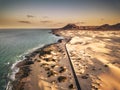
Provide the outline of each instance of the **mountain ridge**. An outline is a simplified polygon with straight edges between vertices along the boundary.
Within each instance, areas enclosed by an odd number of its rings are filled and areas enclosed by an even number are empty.
[[[75,24],[68,24],[65,26],[59,29],[66,30],[76,30],[74,29],[83,30],[120,30],[120,23],[116,23],[118,24],[114,24],[112,25],[106,24],[99,26],[78,26]]]

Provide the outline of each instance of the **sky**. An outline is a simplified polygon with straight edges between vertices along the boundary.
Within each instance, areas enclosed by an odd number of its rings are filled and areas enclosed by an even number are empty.
[[[53,28],[60,27],[64,26],[69,23],[75,23],[75,24],[84,26],[87,25],[91,26],[96,25],[108,24],[112,24],[119,23],[120,21],[120,0],[0,0],[0,28]]]

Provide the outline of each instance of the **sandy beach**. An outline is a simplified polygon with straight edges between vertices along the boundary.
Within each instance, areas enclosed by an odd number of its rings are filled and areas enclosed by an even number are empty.
[[[120,59],[119,61],[120,55],[119,57],[120,49],[120,32],[118,31],[93,31],[73,30],[58,30],[53,32],[57,35],[63,36],[66,39],[62,40],[59,40],[58,43],[47,45],[39,49],[38,49],[26,57],[26,60],[17,64],[17,65],[20,69],[18,73],[16,75],[16,79],[13,83],[13,89],[11,90],[79,90],[78,84],[79,84],[81,90],[119,90],[120,88],[119,83],[120,85],[120,76],[119,78],[120,72]],[[78,79],[78,83],[77,82]]]
[[[67,30],[65,31],[59,31],[60,35],[64,35],[62,36],[67,37],[71,36],[71,39],[66,45],[68,51],[73,65],[77,75],[77,77],[79,80],[80,85],[82,90],[119,90],[120,88],[119,83],[120,85],[120,76],[119,78],[120,72],[120,55],[119,57],[120,49],[120,31],[89,31],[71,30]]]

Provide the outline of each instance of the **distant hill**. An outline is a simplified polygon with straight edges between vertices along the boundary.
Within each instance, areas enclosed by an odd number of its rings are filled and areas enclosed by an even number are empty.
[[[75,24],[68,24],[62,28],[59,29],[66,30],[77,30],[75,29],[80,30],[120,30],[120,23],[119,23],[112,25],[106,24],[99,26],[78,26]]]
[[[74,24],[69,24],[65,26],[61,29],[67,30],[68,29],[79,29],[79,26],[78,26]]]
[[[120,23],[118,23],[113,25],[105,24],[103,25],[98,27],[97,29],[108,30],[120,30]]]
[[[97,28],[97,26],[78,26],[75,24],[68,24],[62,28],[60,29],[67,30],[76,30],[74,29],[81,30],[87,30],[90,29],[88,30],[95,29]]]

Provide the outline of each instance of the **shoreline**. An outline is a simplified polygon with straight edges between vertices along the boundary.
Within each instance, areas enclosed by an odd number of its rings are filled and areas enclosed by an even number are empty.
[[[113,88],[115,88],[119,89],[119,77],[118,77],[120,73],[119,58],[119,43],[120,45],[119,38],[120,32],[112,31],[108,31],[104,32],[100,31],[86,31],[80,30],[76,31],[72,30],[52,30],[52,32],[51,33],[57,36],[61,36],[65,38],[63,39],[58,40],[58,42],[50,44],[51,45],[46,45],[31,53],[31,55],[26,56],[28,60],[24,60],[21,64],[20,62],[17,66],[20,67],[20,72],[16,74],[16,78],[18,78],[19,79],[12,84],[14,85],[12,90],[40,90],[38,89],[47,90],[73,90],[77,90],[77,88],[74,77],[69,60],[70,59],[73,66],[74,72],[77,76],[76,78],[77,78],[81,88],[81,90],[89,90],[93,89],[94,90],[98,89],[107,90],[105,89],[113,90]],[[114,82],[109,82],[106,78],[107,78]],[[68,56],[65,50],[66,47],[68,54]],[[108,87],[105,87],[107,83]],[[115,44],[112,43],[114,42]]]
[[[23,58],[13,64],[11,67],[12,71],[12,75],[8,76],[10,80],[7,85],[6,90],[14,90],[10,88],[14,87],[13,86],[12,84],[16,79],[17,75],[15,74],[19,73],[22,66],[27,65],[24,63],[31,63],[29,65],[33,63],[33,61],[32,63],[30,59],[29,61],[29,57],[33,57],[35,53],[36,53],[41,49],[49,46],[50,45],[57,44],[60,39],[55,43],[47,44],[46,45],[38,46],[37,47],[32,49],[26,53],[25,53],[21,55],[20,54],[20,59],[21,57]],[[31,50],[32,50],[32,51],[31,52]],[[14,70],[13,71],[13,69],[14,69]],[[19,78],[19,75],[18,76]]]
[[[31,52],[25,55],[23,60],[22,60],[17,63],[16,64],[14,67],[15,68],[19,68],[19,71],[15,73],[15,80],[11,81],[11,83],[8,83],[12,85],[12,87],[9,87],[13,89],[7,89],[10,90],[20,90],[22,89],[25,90],[23,89],[25,84],[26,83],[22,84],[24,83],[20,84],[20,81],[23,81],[21,80],[27,77],[29,77],[31,70],[31,66],[33,63],[33,66],[36,61],[35,59],[33,62],[32,58],[35,57],[36,54],[40,53],[40,50],[44,49],[52,45],[55,45],[56,47],[56,44],[60,44],[62,40],[63,40],[65,39],[60,39],[55,43],[53,43],[45,45],[41,47],[39,47],[35,50],[34,50]],[[53,29],[50,33],[51,33],[55,35],[56,36],[61,36],[56,34],[54,33],[53,33]],[[73,85],[72,83],[70,87],[70,88],[74,88],[75,88],[75,84],[74,87],[73,86]],[[66,78],[65,76],[64,78]]]
[[[46,63],[41,63],[43,68],[45,68],[45,70],[46,71],[48,71],[48,76],[45,76],[49,79],[42,78],[42,76],[40,80],[42,84],[43,81],[45,81],[43,86],[45,86],[43,87],[47,89],[43,89],[45,90],[52,90],[50,89],[46,88],[49,86],[49,87],[53,88],[53,90],[59,90],[63,88],[63,89],[66,88],[71,88],[73,90],[77,90],[74,88],[76,88],[73,76],[71,76],[72,72],[71,71],[70,66],[62,66],[64,65],[60,63],[59,64],[60,60],[56,61],[57,59],[56,60],[51,58],[53,60],[51,61],[50,62],[50,63],[54,62],[52,63],[54,64],[50,64],[51,68],[50,69],[47,63]],[[11,90],[18,90],[24,88],[23,90],[27,90],[27,88],[31,89],[28,87],[30,85],[25,85],[26,83],[31,84],[25,81],[24,84],[19,82],[20,81],[22,81],[22,79],[30,77],[31,73],[30,75],[31,72],[33,75],[32,71],[33,70],[34,73],[36,73],[37,72],[38,74],[38,71],[34,71],[36,66],[39,62],[41,62],[41,61],[34,59],[34,62],[32,58],[32,61],[30,58],[34,57],[37,53],[38,55],[38,52],[42,54],[41,57],[45,55],[43,54],[46,54],[46,53],[49,54],[50,56],[50,52],[48,51],[46,52],[45,50],[45,53],[44,52],[43,53],[44,49],[48,48],[50,49],[56,47],[58,47],[60,43],[58,41],[57,43],[46,45],[43,47],[34,52],[32,52],[32,54],[26,57],[28,58],[28,59],[21,62],[17,64],[17,67],[21,68],[20,69],[18,73],[16,73],[16,79],[17,80],[13,81],[13,89]],[[36,88],[36,90],[40,90],[38,89],[39,87],[35,85],[34,87],[33,85],[34,88],[30,90],[34,90],[33,89]],[[60,86],[62,85],[59,86],[58,84],[63,84],[61,83],[65,83],[65,86],[64,85]],[[37,77],[31,76],[32,78],[30,79],[34,79]],[[55,70],[57,69],[57,71],[54,71],[53,68],[57,68]],[[73,83],[69,85],[68,81],[69,82],[73,82]],[[49,83],[50,85],[46,86],[47,83]],[[66,75],[68,74],[69,71],[70,73],[70,75]],[[39,83],[35,81],[33,84],[35,83]],[[50,83],[52,82],[53,86],[52,84],[52,87]],[[56,77],[56,81],[54,78],[54,77]],[[47,62],[48,62],[49,64],[49,61],[44,61]],[[53,78],[53,79],[50,80],[50,78]],[[30,67],[33,65],[34,67]],[[43,78],[45,74],[45,73],[43,72],[44,73]],[[31,68],[34,68],[32,70],[31,69]],[[66,85],[67,85],[69,86],[66,87]],[[44,66],[44,64],[45,64],[45,67]],[[73,79],[72,81],[70,80]],[[54,52],[53,54],[55,54]],[[38,80],[37,78],[36,80]],[[58,56],[59,58],[59,55]],[[38,66],[37,67],[38,69]]]
[[[54,43],[43,45],[38,46],[29,50],[23,54],[20,55],[20,58],[23,58],[18,60],[20,61],[16,61],[11,67],[12,71],[12,73],[10,73],[9,77],[8,75],[9,80],[8,84],[6,86],[6,90],[14,90],[12,89],[13,85],[12,83],[16,80],[17,74],[18,73],[19,73],[22,66],[27,65],[24,63],[30,63],[28,62],[32,63],[32,62],[28,60],[28,61],[26,60],[30,58],[28,57],[33,57],[35,53],[36,53],[41,49],[49,46],[55,44],[59,43],[59,40],[62,40],[60,39],[58,39],[58,41]],[[51,33],[56,36],[58,36],[52,33],[52,30],[49,32],[47,33]],[[13,71],[13,69],[14,69],[14,70]],[[19,76],[19,75],[18,74],[18,76]]]
[[[16,73],[18,73],[20,68],[19,69],[20,65],[24,64],[24,60],[28,58],[25,57],[30,55],[30,54],[43,47],[45,45],[40,45],[42,46],[38,46],[29,50],[23,54],[22,54],[18,56],[19,58],[19,60],[12,64],[11,69],[12,72],[8,74],[9,81],[7,85],[6,86],[6,90],[12,90],[11,87],[12,89],[11,81],[12,83],[15,79]],[[22,58],[22,59],[21,60],[21,58]]]

